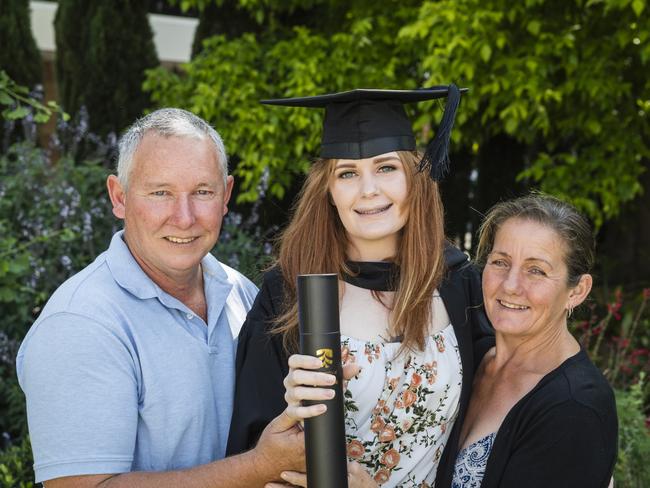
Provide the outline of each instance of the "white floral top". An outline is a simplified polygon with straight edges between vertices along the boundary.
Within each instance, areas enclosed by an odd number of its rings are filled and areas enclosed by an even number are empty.
[[[439,460],[458,412],[462,378],[462,370],[456,337],[451,324],[427,338],[425,351],[407,352],[397,356],[401,344],[364,341],[342,335],[342,361],[355,361],[363,367],[361,373],[349,382],[345,395],[347,447],[348,457],[364,465],[376,482],[384,487],[429,487],[433,485]]]

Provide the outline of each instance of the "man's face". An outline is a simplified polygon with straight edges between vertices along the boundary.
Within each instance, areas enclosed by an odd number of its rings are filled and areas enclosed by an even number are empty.
[[[181,281],[197,272],[201,260],[214,246],[218,238],[223,217],[227,212],[227,206],[234,180],[229,176],[225,185],[215,149],[209,139],[202,140],[180,137],[164,137],[152,132],[144,136],[135,154],[128,189],[126,193],[115,176],[109,177],[108,184],[114,215],[125,220],[125,239],[131,252],[140,265],[151,278],[158,283]]]

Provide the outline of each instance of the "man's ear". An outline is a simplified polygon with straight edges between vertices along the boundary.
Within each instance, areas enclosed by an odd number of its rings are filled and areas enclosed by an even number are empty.
[[[226,181],[226,186],[224,190],[223,207],[223,215],[227,214],[228,210],[228,203],[231,197],[234,186],[234,179],[232,175],[228,175]]]
[[[117,176],[113,175],[109,175],[106,182],[109,195],[113,207],[112,212],[119,219],[125,219],[126,193]]]

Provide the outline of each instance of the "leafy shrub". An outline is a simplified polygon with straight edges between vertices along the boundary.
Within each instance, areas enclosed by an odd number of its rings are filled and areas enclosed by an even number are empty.
[[[571,324],[574,333],[583,347],[588,351],[590,357],[603,372],[614,388],[624,389],[637,382],[641,372],[650,373],[650,317],[648,305],[650,298],[650,289],[645,289],[639,294],[626,296],[621,289],[617,289],[610,298],[598,290],[593,293],[597,298],[581,311],[580,318]]]
[[[644,488],[650,486],[650,449],[650,432],[647,426],[643,406],[643,390],[645,376],[642,372],[638,382],[625,391],[616,390],[616,400],[619,419],[619,451],[617,463],[615,470],[615,483],[618,488]]]
[[[19,444],[0,452],[0,488],[34,488],[32,466],[32,455],[29,440],[26,436]]]

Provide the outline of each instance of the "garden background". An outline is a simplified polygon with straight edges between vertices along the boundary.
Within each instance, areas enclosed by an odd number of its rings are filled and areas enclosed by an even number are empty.
[[[0,487],[31,487],[33,478],[22,394],[15,376],[15,354],[23,336],[53,290],[107,247],[111,234],[120,227],[110,211],[103,182],[114,166],[116,137],[133,119],[159,106],[181,106],[207,119],[224,137],[237,183],[234,208],[228,215],[215,255],[255,279],[271,258],[273,237],[286,221],[289,208],[312,157],[317,153],[322,113],[306,109],[286,110],[259,105],[259,99],[326,93],[361,87],[409,89],[453,82],[470,89],[462,101],[453,135],[452,173],[442,185],[448,236],[471,254],[478,221],[493,203],[538,189],[571,201],[589,216],[598,232],[596,286],[588,303],[576,312],[570,327],[615,388],[620,420],[619,457],[615,473],[616,487],[650,487],[650,391],[646,374],[650,371],[650,76],[650,13],[646,0],[380,0],[93,0],[59,0],[56,16],[55,93],[43,96],[43,63],[30,29],[29,1],[0,0],[0,367]],[[159,65],[146,12],[199,17],[191,61],[180,66]],[[409,107],[421,145],[431,140],[443,111],[441,103],[429,102]]]

